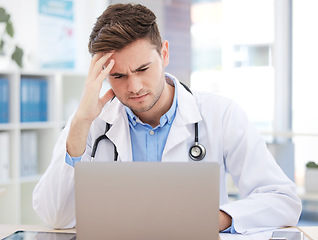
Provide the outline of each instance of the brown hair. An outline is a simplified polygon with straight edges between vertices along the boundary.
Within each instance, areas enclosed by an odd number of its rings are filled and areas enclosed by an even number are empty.
[[[91,33],[88,46],[89,48],[89,52],[93,55],[98,52],[108,52],[114,50],[120,50],[136,40],[142,39],[146,39],[150,41],[150,43],[154,45],[160,56],[161,54],[161,46],[162,42],[159,30],[156,21],[156,17],[154,13],[143,5],[137,4],[115,4],[108,7],[97,20]]]

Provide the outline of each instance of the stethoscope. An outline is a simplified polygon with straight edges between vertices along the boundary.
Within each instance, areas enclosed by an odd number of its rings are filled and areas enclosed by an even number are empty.
[[[200,144],[199,145],[198,128],[198,122],[196,122],[195,125],[195,133],[194,144],[190,147],[189,152],[189,154],[190,158],[194,161],[200,161],[204,158],[206,154],[206,150],[204,146]],[[109,123],[106,123],[105,131],[103,135],[99,136],[95,141],[93,145],[91,156],[91,161],[93,161],[94,160],[98,145],[101,140],[106,139],[110,141],[111,141],[106,135],[106,134],[110,128],[111,127]],[[114,143],[112,141],[112,143],[114,147],[114,161],[117,161],[118,155],[117,149]],[[191,90],[184,84],[180,82],[186,90],[192,94]]]

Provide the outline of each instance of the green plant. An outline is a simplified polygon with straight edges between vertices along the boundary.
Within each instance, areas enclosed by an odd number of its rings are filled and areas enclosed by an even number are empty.
[[[4,55],[5,53],[4,49],[7,41],[13,40],[14,34],[14,28],[11,19],[10,15],[8,14],[4,8],[0,7],[0,24],[5,24],[4,32],[2,34],[0,41],[0,55]],[[24,52],[22,48],[21,49],[18,45],[14,45],[14,50],[11,56],[11,59],[15,62],[16,62],[18,66],[22,68],[23,66],[23,60],[22,62]]]
[[[318,168],[318,164],[312,161],[309,161],[306,165],[307,168]]]

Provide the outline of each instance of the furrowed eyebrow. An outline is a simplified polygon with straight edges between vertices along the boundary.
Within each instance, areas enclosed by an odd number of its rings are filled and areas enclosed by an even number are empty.
[[[146,67],[147,67],[152,63],[150,62],[143,64],[133,71],[132,72],[134,73],[139,71],[145,68]]]
[[[148,63],[143,64],[136,69],[131,72],[134,73],[135,73],[149,66],[152,62],[148,62]],[[122,77],[127,75],[128,74],[120,73],[111,73],[113,74],[109,74],[109,76],[114,77]]]
[[[109,76],[114,77],[121,77],[125,76],[125,74],[117,73],[112,73],[114,74],[109,74]]]

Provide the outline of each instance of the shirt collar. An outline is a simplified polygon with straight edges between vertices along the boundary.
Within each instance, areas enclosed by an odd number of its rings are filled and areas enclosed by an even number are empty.
[[[177,103],[177,87],[176,80],[172,75],[166,74],[165,73],[166,82],[175,88],[174,93],[174,97],[173,102],[170,108],[160,119],[160,123],[158,127],[163,127],[166,123],[171,124],[173,121],[176,113]],[[125,106],[125,108],[128,118],[129,122],[135,127],[137,123],[144,125],[146,125],[133,113],[131,109]]]

